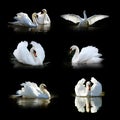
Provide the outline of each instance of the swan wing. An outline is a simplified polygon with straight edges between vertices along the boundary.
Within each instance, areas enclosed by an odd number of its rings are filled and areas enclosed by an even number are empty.
[[[37,20],[38,24],[49,24],[51,21],[48,15],[49,14],[45,14],[37,13],[38,17],[36,20]]]
[[[89,61],[92,62],[91,58],[92,59],[95,58],[97,59],[103,55],[99,53],[98,52],[98,48],[97,48],[93,46],[86,46],[88,47],[83,47],[80,52],[79,57],[79,62],[82,63],[87,63]],[[95,60],[94,59],[94,61],[95,61]],[[90,60],[91,60],[91,61],[90,61]]]
[[[27,13],[19,12],[21,13],[17,13],[15,17],[13,18],[17,21],[13,22],[12,23],[16,25],[27,26],[35,26],[29,17]]]
[[[36,41],[31,41],[31,44],[35,49],[37,53],[37,54],[41,61],[44,61],[45,57],[45,52],[43,48],[40,43],[34,42]]]
[[[94,15],[92,16],[87,19],[89,23],[89,25],[91,25],[98,21],[109,17],[108,15]]]
[[[28,82],[24,82],[26,83],[22,83],[21,86],[23,86],[22,89],[17,91],[17,93],[29,98],[34,98],[38,96],[39,94],[39,93],[36,89],[36,85],[34,83]]]
[[[22,63],[29,64],[33,64],[34,62],[32,57],[28,49],[27,50],[28,42],[26,41],[22,41],[18,44],[17,48],[13,51],[13,54],[18,61]]]
[[[83,77],[82,79],[78,81],[77,85],[75,86],[75,90],[76,96],[84,96],[86,91],[85,86],[84,84],[85,80]]]
[[[38,24],[43,24],[44,22],[44,14],[41,14],[40,12],[38,13],[37,14],[38,18],[37,16],[36,20]]]
[[[92,76],[91,81],[93,84],[91,88],[91,96],[100,96],[102,92],[102,84],[93,77]]]
[[[76,24],[82,21],[80,20],[82,19],[79,15],[71,14],[64,14],[60,16],[66,20],[70,21]]]

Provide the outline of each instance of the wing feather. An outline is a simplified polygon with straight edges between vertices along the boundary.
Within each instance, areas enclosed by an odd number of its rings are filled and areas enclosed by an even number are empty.
[[[60,16],[66,20],[70,21],[76,24],[80,22],[82,18],[78,15],[72,14],[64,14]]]
[[[87,19],[89,23],[89,25],[91,25],[98,21],[109,17],[108,15],[94,15],[92,16]]]

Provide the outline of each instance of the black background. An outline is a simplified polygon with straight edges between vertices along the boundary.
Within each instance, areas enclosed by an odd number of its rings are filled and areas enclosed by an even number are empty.
[[[113,2],[106,0],[93,0],[89,1],[85,0],[77,0],[72,1],[64,0],[58,1],[44,0],[40,0],[28,1],[22,0],[14,2],[10,1],[4,1],[2,5],[1,16],[0,15],[1,23],[1,48],[0,52],[1,56],[1,99],[0,106],[1,111],[5,113],[4,117],[10,114],[9,117],[14,118],[14,115],[22,116],[41,117],[45,118],[50,116],[46,115],[51,112],[50,119],[54,118],[58,119],[54,116],[57,114],[64,119],[65,115],[68,117],[70,116],[74,118],[77,115],[82,120],[84,119],[99,120],[115,116],[117,112],[116,107],[118,102],[116,98],[117,90],[118,92],[117,86],[118,78],[117,80],[116,66],[118,67],[117,60],[118,55],[117,40],[118,40],[116,26],[117,20],[115,20],[116,12],[113,6],[115,7],[114,0]],[[71,95],[74,94],[74,87],[78,80],[84,78],[89,79],[93,76],[102,83],[105,94],[103,98],[103,102],[102,107],[97,113],[93,114],[87,114],[89,113],[82,114],[78,112],[74,105],[74,97]],[[14,93],[20,88],[20,84],[25,81],[31,81],[35,82],[39,85],[42,81],[47,85],[50,92],[57,97],[53,98],[48,108],[25,109],[20,107],[13,101],[8,97]],[[51,62],[44,68],[36,68],[14,67],[11,61],[12,53],[18,43],[23,40],[31,41],[33,40],[41,43],[45,50],[46,55],[45,62]],[[8,28],[8,22],[13,20],[14,15],[19,12],[25,12],[30,15],[34,12],[39,12],[42,8],[46,8],[51,19],[51,27],[50,31],[46,32],[15,32],[12,28]],[[74,69],[67,64],[67,62],[70,62],[70,56],[68,55],[70,46],[74,44],[78,45],[81,48],[85,46],[90,45],[96,46],[103,55],[104,60],[103,63],[103,67],[99,68],[84,68]],[[73,13],[78,14],[82,16],[83,10],[86,10],[88,16],[95,14],[105,14],[110,16],[109,18],[95,24],[99,29],[80,31],[82,30],[73,30],[68,28],[65,21],[60,18],[60,15],[66,13]]]

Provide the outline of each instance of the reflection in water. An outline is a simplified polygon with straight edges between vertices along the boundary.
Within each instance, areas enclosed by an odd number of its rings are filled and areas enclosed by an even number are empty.
[[[100,97],[80,97],[76,96],[75,99],[75,106],[77,107],[78,111],[84,113],[85,112],[96,113],[102,105],[102,98]]]
[[[69,29],[76,31],[87,31],[85,30],[89,31],[93,31],[97,29],[99,29],[99,28],[91,26],[92,27],[84,27],[79,24],[75,24],[77,25],[71,25],[70,24]]]
[[[8,25],[9,28],[14,28],[12,29],[16,32],[46,32],[50,30],[51,24],[47,24],[45,25],[40,25],[36,27],[27,27],[14,25]]]
[[[40,68],[44,68],[51,62],[44,62],[44,64],[43,65],[33,66],[25,64],[23,64],[17,61],[15,57],[12,56],[11,59],[11,63],[12,63],[14,68],[22,68],[26,69],[33,68],[37,68],[42,69]]]
[[[29,99],[20,97],[16,99],[18,100],[16,101],[19,106],[26,107],[47,107],[50,102],[50,99],[39,99],[35,98],[34,100],[33,98]]]
[[[76,63],[72,63],[72,67],[75,69],[84,68],[102,68],[104,66],[100,63],[87,64]]]

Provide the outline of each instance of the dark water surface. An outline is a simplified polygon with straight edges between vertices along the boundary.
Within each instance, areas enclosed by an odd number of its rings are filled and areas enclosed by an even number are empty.
[[[10,113],[11,119],[15,115],[25,116],[30,116],[41,117],[50,117],[46,114],[51,113],[50,119],[55,118],[56,113],[60,115],[56,117],[60,117],[64,118],[63,114],[75,118],[77,114],[79,119],[84,120],[101,120],[111,116],[112,117],[114,113],[116,113],[114,108],[115,100],[114,94],[115,86],[112,82],[116,80],[113,72],[115,69],[113,63],[115,55],[112,49],[114,45],[114,40],[112,41],[111,39],[113,35],[112,24],[112,17],[111,6],[102,0],[100,1],[94,1],[88,2],[83,0],[79,3],[72,1],[58,1],[54,2],[50,1],[42,1],[34,0],[36,1],[29,2],[28,5],[23,4],[24,1],[20,1],[20,3],[15,5],[11,2],[9,6],[9,10],[3,14],[2,18],[6,26],[2,25],[4,34],[2,39],[1,37],[2,45],[1,43],[2,48],[1,52],[2,59],[1,63],[2,68],[1,69],[2,73],[1,82],[1,100],[0,107],[1,111],[5,112],[6,116]],[[83,107],[82,110],[78,109],[75,103],[76,96],[75,98],[74,88],[78,80],[82,78],[88,79],[89,81],[91,77],[95,77],[103,86],[103,91],[106,94],[99,99],[93,99],[94,104],[98,106],[96,113],[91,113],[91,106],[87,108]],[[38,42],[42,45],[45,50],[45,64],[43,67],[39,66],[35,67],[28,66],[18,63],[15,59],[12,53],[16,47],[19,42],[25,40],[29,42],[34,41]],[[70,62],[71,58],[69,51],[70,47],[74,44],[78,45],[80,49],[81,48],[90,45],[96,46],[104,59],[101,65],[87,66],[72,66]],[[15,26],[11,26],[6,23],[13,20],[13,16],[18,12],[22,11],[28,13],[30,16],[34,11],[39,12],[42,8],[46,8],[51,19],[51,25],[46,27],[42,26],[37,29],[26,28]],[[32,99],[28,100],[24,99],[14,99],[9,96],[14,95],[19,88],[20,90],[20,84],[26,81],[31,81],[37,83],[38,85],[42,82],[46,84],[49,90],[52,95],[52,99],[49,101],[44,101],[37,99]],[[84,8],[89,16],[95,14],[105,14],[110,15],[110,17],[97,23],[93,26],[87,29],[81,29],[77,26],[68,23],[59,16],[64,13],[73,13],[82,15]],[[77,101],[81,101],[78,97]]]

